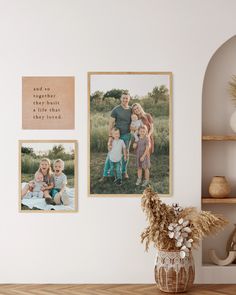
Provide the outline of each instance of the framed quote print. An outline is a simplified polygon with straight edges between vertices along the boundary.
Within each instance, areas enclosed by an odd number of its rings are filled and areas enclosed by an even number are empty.
[[[89,142],[89,196],[136,196],[141,195],[146,186],[152,186],[154,190],[162,196],[170,196],[172,192],[172,72],[88,72],[88,90],[89,124],[88,132]]]
[[[74,129],[74,77],[22,77],[22,128],[25,129]]]
[[[78,154],[78,149],[77,142],[73,140],[23,140],[19,142],[19,202],[20,212],[76,212],[78,207]]]

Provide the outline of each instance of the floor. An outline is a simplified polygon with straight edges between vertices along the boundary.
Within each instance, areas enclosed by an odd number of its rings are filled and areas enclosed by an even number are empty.
[[[7,284],[3,285],[0,285],[0,295],[23,295],[27,294],[42,295],[65,295],[63,294],[70,295],[122,295],[159,295],[167,294],[158,290],[155,285],[131,285],[127,284],[123,285],[100,285],[96,284],[92,285],[91,284],[87,285],[76,285],[72,284],[64,285],[28,285],[24,284],[20,285],[14,285]],[[230,295],[236,295],[236,285],[196,285],[186,294],[191,295],[223,295],[225,294]]]

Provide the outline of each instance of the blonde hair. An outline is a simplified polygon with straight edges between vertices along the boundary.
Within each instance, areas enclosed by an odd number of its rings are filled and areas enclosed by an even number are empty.
[[[148,129],[146,125],[143,125],[139,127],[138,130],[139,132],[142,128],[143,129],[146,131],[146,137],[148,133]]]
[[[40,166],[42,162],[48,162],[46,163],[50,166],[49,167],[47,171],[47,175],[50,176],[53,174],[51,167],[51,163],[50,159],[46,158],[43,158],[40,160],[39,169],[36,171],[39,172],[43,174],[41,169]]]
[[[64,170],[64,165],[65,167],[64,161],[60,159],[56,159],[53,164],[53,168],[54,168],[56,163],[61,163],[62,167],[62,170]]]
[[[141,111],[141,115],[145,115],[146,114],[142,106],[140,106],[142,105],[138,103],[134,103],[131,108],[132,109],[132,113],[135,114],[133,110],[133,109],[136,105]]]
[[[44,174],[40,171],[38,169],[34,175],[34,177],[35,179],[38,174],[39,174],[43,175]]]

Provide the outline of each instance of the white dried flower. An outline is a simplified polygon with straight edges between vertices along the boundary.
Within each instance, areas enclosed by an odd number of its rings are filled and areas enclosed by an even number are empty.
[[[173,239],[174,235],[174,232],[169,232],[168,235],[170,239]]]
[[[191,231],[190,227],[184,227],[183,230],[184,232],[191,233]]]
[[[180,256],[182,259],[185,258],[186,254],[185,251],[180,251]]]

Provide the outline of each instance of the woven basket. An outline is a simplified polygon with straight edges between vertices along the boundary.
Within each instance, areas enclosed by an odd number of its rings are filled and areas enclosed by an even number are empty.
[[[190,289],[193,284],[195,273],[194,262],[193,257],[191,251],[190,251],[189,255],[182,259],[180,256],[180,251],[172,251],[158,250],[156,259],[155,264],[155,279],[158,286],[161,291],[170,293],[174,293],[185,292]]]

